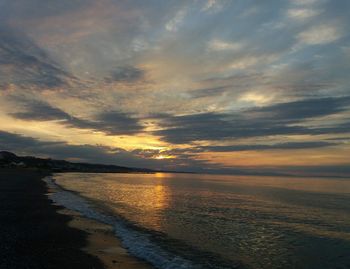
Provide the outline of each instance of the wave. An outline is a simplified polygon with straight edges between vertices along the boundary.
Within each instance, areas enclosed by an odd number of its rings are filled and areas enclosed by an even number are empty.
[[[116,235],[121,241],[123,246],[133,255],[148,262],[158,269],[196,269],[203,268],[202,266],[194,264],[193,262],[167,251],[163,248],[155,243],[151,239],[151,235],[135,229],[133,229],[122,220],[116,216],[110,216],[95,209],[89,201],[72,192],[65,190],[55,183],[53,178],[49,176],[44,179],[48,186],[55,191],[48,197],[54,202],[71,210],[77,211],[86,217],[87,217],[112,226]]]

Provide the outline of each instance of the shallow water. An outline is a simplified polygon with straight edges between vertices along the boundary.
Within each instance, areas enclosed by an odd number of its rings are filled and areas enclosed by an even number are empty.
[[[116,226],[117,234],[125,236],[124,241],[129,250],[136,255],[150,261],[159,268],[233,268],[238,265],[243,268],[350,268],[350,180],[342,179],[232,176],[186,174],[91,174],[68,173],[54,175],[57,184],[67,190],[74,191],[87,200],[93,209],[116,222],[122,222],[124,226]],[[153,254],[162,252],[166,253],[160,258]],[[130,234],[137,236],[131,239]]]

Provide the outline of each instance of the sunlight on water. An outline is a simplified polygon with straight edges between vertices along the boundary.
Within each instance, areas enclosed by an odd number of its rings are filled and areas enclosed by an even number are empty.
[[[290,178],[173,174],[158,173],[154,174],[84,174],[72,173],[55,175],[57,182],[65,188],[76,191],[112,214],[121,216],[139,227],[158,232],[168,238],[177,240],[198,250],[213,254],[216,259],[222,259],[234,262],[239,261],[250,268],[350,268],[350,180],[345,180],[318,178]],[[175,251],[179,248],[179,244],[167,247]]]

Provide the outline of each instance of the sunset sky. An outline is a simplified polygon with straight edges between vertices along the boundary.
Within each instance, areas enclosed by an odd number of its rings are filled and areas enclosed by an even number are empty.
[[[9,150],[21,155],[33,155],[68,160],[187,171],[208,171],[230,173],[319,173],[350,174],[350,0],[195,0],[191,1],[169,0],[0,0],[0,150]]]

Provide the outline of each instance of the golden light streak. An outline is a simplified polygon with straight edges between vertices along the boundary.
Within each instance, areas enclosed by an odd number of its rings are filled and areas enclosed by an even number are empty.
[[[154,158],[160,160],[167,159],[171,159],[175,158],[175,156],[167,155],[159,155]]]
[[[348,157],[350,153],[350,145],[345,145],[341,147],[333,147],[318,149],[313,149],[283,150],[248,151],[232,152],[208,152],[198,154],[198,160],[208,160],[210,163],[223,165],[228,167],[243,166],[283,166],[287,165],[294,166],[303,166],[326,165],[350,164],[350,161]]]

